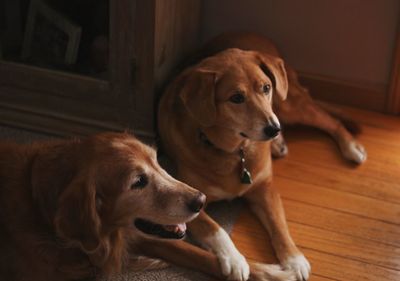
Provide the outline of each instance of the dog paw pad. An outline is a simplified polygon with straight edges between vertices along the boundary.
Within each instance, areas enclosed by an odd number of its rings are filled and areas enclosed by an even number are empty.
[[[280,158],[285,157],[288,153],[288,148],[286,143],[282,135],[283,134],[279,134],[277,138],[273,140],[271,144],[271,148],[272,156],[276,158]]]
[[[367,154],[363,146],[359,143],[355,141],[351,141],[353,142],[349,142],[343,150],[343,153],[346,158],[347,159],[354,162],[358,164],[361,164],[366,161],[367,157]]]
[[[284,261],[282,263],[282,267],[286,270],[290,270],[294,272],[298,281],[308,280],[311,271],[311,267],[309,262],[308,261],[304,256],[305,255],[300,254],[300,255],[291,256]]]
[[[228,279],[229,280],[235,280],[244,281],[248,280],[250,272],[249,266],[245,258],[238,252],[236,253],[231,253],[228,255],[221,254],[217,255],[220,263],[223,275],[225,275]]]

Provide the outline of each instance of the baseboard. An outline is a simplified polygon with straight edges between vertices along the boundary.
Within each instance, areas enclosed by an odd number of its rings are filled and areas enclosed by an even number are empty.
[[[330,102],[381,112],[385,112],[386,99],[387,95],[387,85],[375,85],[356,83],[344,81],[329,77],[299,72],[301,84],[309,89],[311,94],[314,98],[329,102]]]

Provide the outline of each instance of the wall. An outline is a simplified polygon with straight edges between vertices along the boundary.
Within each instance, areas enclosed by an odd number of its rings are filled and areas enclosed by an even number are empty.
[[[202,19],[202,37],[204,41],[224,31],[231,30],[249,30],[261,33],[269,37],[277,44],[286,60],[299,71],[326,76],[330,78],[357,84],[375,90],[374,95],[386,95],[385,90],[389,81],[400,6],[400,1],[396,0],[303,0],[299,1],[281,0],[204,0]],[[379,97],[382,103],[385,97]]]

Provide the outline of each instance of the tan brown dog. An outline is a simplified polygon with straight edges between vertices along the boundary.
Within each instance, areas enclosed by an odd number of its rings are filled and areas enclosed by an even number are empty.
[[[348,131],[344,125],[354,126],[349,124],[347,119],[342,116],[340,112],[324,104],[316,104],[312,99],[307,89],[300,85],[297,74],[289,65],[285,64],[285,68],[288,80],[288,92],[287,99],[283,101],[275,96],[273,98],[273,108],[279,119],[283,123],[288,125],[295,124],[300,124],[314,127],[322,130],[328,133],[337,143],[344,157],[349,160],[357,164],[363,163],[367,158],[367,154],[363,146],[355,140],[352,134]],[[281,58],[277,49],[270,40],[257,34],[236,32],[223,34],[208,42],[197,58],[207,57],[229,48],[238,48],[244,50],[253,50],[277,58]],[[275,157],[281,157],[289,153],[281,133],[272,143],[272,152]]]
[[[204,59],[181,73],[169,86],[160,101],[158,123],[161,139],[166,152],[177,164],[179,179],[207,194],[208,202],[239,197],[244,197],[269,233],[278,258],[284,269],[294,270],[298,280],[307,280],[310,273],[310,264],[295,245],[289,233],[280,197],[272,186],[271,153],[271,140],[273,140],[272,152],[278,156],[283,156],[287,151],[283,138],[279,136],[280,126],[277,116],[273,113],[273,106],[277,111],[279,116],[285,123],[299,123],[314,126],[330,133],[338,142],[345,157],[358,163],[364,162],[366,154],[363,148],[344,127],[340,122],[332,117],[313,102],[306,90],[299,84],[295,71],[285,66],[275,47],[265,38],[249,34],[230,34],[214,39],[203,51]],[[223,274],[231,280],[247,280],[249,276],[249,267],[245,259],[235,247],[226,232],[205,213],[201,212],[200,216],[188,226],[194,237],[205,247],[213,251],[218,257]]]
[[[0,279],[12,281],[58,281],[75,280],[104,276],[130,269],[145,269],[151,267],[160,267],[162,263],[142,257],[160,241],[167,240],[173,246],[173,240],[182,238],[185,233],[185,223],[197,216],[205,201],[205,196],[198,191],[172,178],[157,163],[155,151],[127,134],[107,133],[79,140],[57,140],[29,145],[20,145],[12,143],[0,143]],[[208,257],[210,267],[217,267],[214,257],[198,253],[202,260]],[[168,257],[168,250],[164,250],[164,256]],[[180,250],[170,251],[169,256]],[[162,246],[153,251],[163,250]],[[164,248],[169,246],[167,241]]]

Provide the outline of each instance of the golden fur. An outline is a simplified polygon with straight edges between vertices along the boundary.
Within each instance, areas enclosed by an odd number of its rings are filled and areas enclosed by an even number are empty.
[[[173,225],[187,222],[195,217],[205,200],[204,196],[196,190],[172,178],[157,164],[155,151],[127,134],[107,133],[82,139],[70,140],[57,140],[29,145],[22,145],[11,143],[0,143],[0,246],[2,253],[0,259],[0,279],[12,281],[34,281],[73,280],[105,276],[131,269],[144,269],[163,266],[162,262],[144,258],[141,248],[151,244],[159,238],[144,233],[135,227],[134,221],[141,218],[165,225]]]

